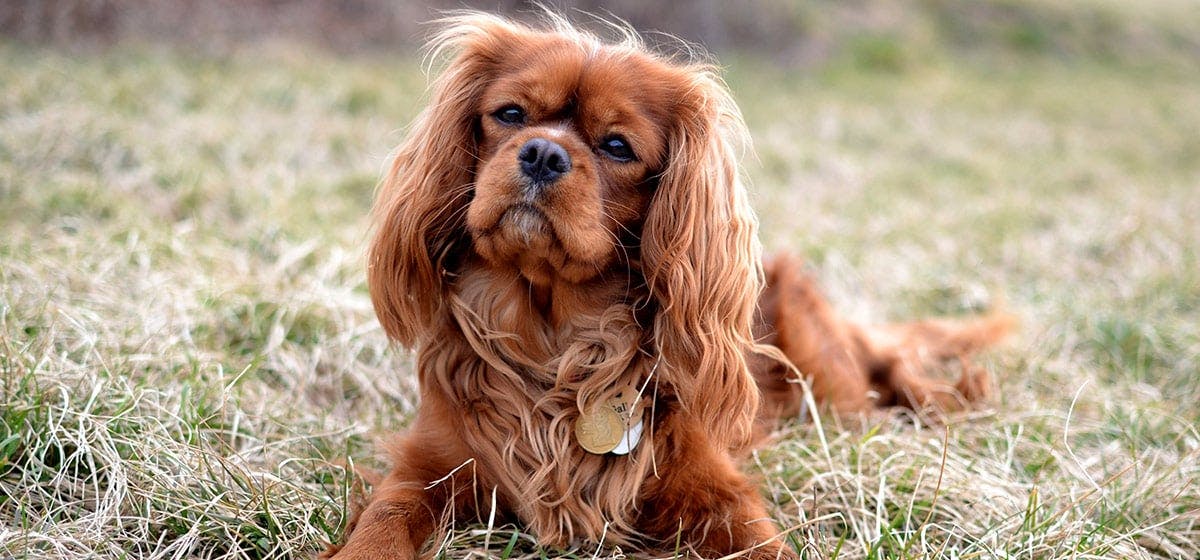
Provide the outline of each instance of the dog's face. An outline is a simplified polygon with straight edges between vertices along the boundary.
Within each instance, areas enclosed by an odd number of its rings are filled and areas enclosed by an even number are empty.
[[[449,63],[434,82],[430,103],[413,124],[379,190],[368,277],[375,310],[389,336],[406,345],[420,347],[439,339],[461,336],[452,303],[462,290],[472,289],[477,301],[503,297],[522,279],[533,286],[564,285],[566,293],[609,293],[633,299],[567,298],[566,316],[601,316],[606,309],[635,306],[653,316],[643,326],[663,365],[657,371],[716,442],[737,442],[749,434],[757,392],[746,370],[745,355],[754,345],[750,325],[762,280],[755,219],[738,176],[738,147],[747,134],[731,95],[710,66],[660,55],[644,48],[632,34],[608,43],[559,21],[536,29],[478,13],[447,19],[432,45],[434,59],[448,53]],[[493,302],[515,313],[535,313],[516,301]],[[465,274],[496,286],[461,282]]]
[[[517,43],[495,63],[496,78],[488,83],[478,104],[477,170],[466,222],[476,251],[495,266],[516,265],[523,276],[538,285],[559,277],[571,282],[581,282],[599,273],[615,259],[628,257],[625,246],[640,230],[664,162],[672,100],[665,87],[673,83],[660,65],[642,56],[612,51],[584,52],[575,44],[549,36]]]

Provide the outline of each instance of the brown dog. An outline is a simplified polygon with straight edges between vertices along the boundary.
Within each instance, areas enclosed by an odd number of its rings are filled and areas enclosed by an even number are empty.
[[[493,496],[499,513],[528,527],[547,546],[601,543],[648,551],[671,550],[677,541],[703,557],[746,551],[753,557],[789,556],[757,490],[738,469],[734,457],[754,438],[762,395],[766,417],[797,413],[800,393],[793,368],[769,358],[776,344],[811,382],[817,397],[844,413],[879,404],[950,406],[983,392],[985,378],[968,374],[956,388],[921,376],[924,359],[960,355],[998,337],[1005,326],[997,321],[971,326],[929,322],[873,331],[844,322],[831,311],[793,261],[781,259],[762,269],[754,216],[739,178],[736,155],[746,135],[738,109],[711,67],[651,55],[633,35],[609,45],[554,18],[545,29],[534,29],[482,14],[448,18],[432,48],[455,55],[435,85],[431,102],[403,143],[377,197],[375,238],[370,253],[369,285],[379,319],[391,339],[416,350],[422,403],[413,424],[392,446],[393,471],[375,487],[369,503],[347,527],[345,543],[328,551],[338,558],[414,558],[449,514],[460,520],[489,515]]]

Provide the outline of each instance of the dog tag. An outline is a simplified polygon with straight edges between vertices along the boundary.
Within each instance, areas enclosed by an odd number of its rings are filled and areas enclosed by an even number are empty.
[[[643,421],[639,418],[636,423],[624,431],[620,441],[610,452],[616,455],[626,455],[639,443],[643,428]]]
[[[609,406],[604,405],[591,412],[582,414],[576,422],[575,429],[576,437],[582,447],[587,451],[594,454],[603,454],[613,450],[620,442],[624,433],[624,422],[616,410]]]
[[[580,444],[586,451],[596,454],[614,453],[620,455],[628,454],[639,442],[643,428],[637,391],[630,387],[624,389],[604,405],[589,413],[582,414],[577,421],[575,427],[576,437]]]

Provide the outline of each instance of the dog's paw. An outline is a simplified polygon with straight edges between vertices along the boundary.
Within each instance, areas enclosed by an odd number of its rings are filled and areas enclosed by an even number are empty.
[[[416,560],[421,557],[411,547],[393,546],[397,543],[373,543],[353,542],[346,545],[330,545],[315,558],[322,560]]]

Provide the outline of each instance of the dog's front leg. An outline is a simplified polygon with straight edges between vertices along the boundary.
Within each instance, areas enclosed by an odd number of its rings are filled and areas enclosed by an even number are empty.
[[[391,453],[395,466],[389,475],[375,487],[367,505],[347,524],[343,545],[329,548],[322,556],[339,560],[406,560],[415,559],[432,534],[451,518],[473,516],[475,511],[476,485],[472,461],[454,428],[454,422],[448,420],[455,412],[442,400],[433,395],[427,395],[411,428],[391,445]]]
[[[765,503],[757,487],[741,473],[728,453],[712,446],[705,435],[691,425],[666,434],[669,443],[664,457],[659,458],[660,477],[649,479],[641,523],[648,533],[656,535],[664,547],[672,547],[675,542],[688,545],[704,558],[716,558],[734,554],[761,560],[798,558],[768,515]]]
[[[394,471],[385,481],[376,488],[367,507],[348,525],[346,541],[339,550],[331,550],[327,556],[338,560],[381,559],[408,560],[417,558],[418,552],[437,526],[445,505],[444,493],[436,489],[426,489],[423,482],[406,479]]]

